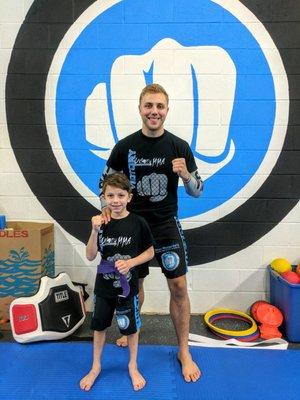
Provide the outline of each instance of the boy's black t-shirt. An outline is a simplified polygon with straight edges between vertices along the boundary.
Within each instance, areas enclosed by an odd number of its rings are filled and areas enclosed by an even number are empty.
[[[120,219],[113,219],[106,225],[102,225],[98,235],[98,249],[103,259],[111,261],[134,258],[153,245],[154,241],[149,227],[145,220],[141,217],[130,212],[127,217]],[[94,292],[98,296],[110,298],[115,298],[117,295],[122,294],[122,290],[119,277],[117,273],[103,274],[97,273]],[[138,294],[138,266],[130,270],[126,277],[130,285],[130,296]]]
[[[118,171],[122,171],[129,177],[133,191],[133,197],[128,206],[128,210],[131,210],[142,216],[151,224],[158,222],[163,222],[177,215],[178,207],[177,195],[178,181],[178,175],[172,171],[172,160],[176,158],[185,158],[188,172],[193,172],[197,170],[197,166],[192,152],[187,142],[165,130],[162,136],[155,138],[146,137],[140,130],[122,139],[116,144],[107,162],[107,167]]]

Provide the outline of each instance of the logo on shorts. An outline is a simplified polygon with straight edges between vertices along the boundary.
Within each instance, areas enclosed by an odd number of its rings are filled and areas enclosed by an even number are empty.
[[[161,255],[161,257],[163,266],[166,270],[171,271],[175,270],[178,267],[180,259],[179,258],[178,254],[174,252],[166,252]]]
[[[130,322],[129,318],[125,315],[118,315],[118,313],[116,317],[117,319],[117,323],[120,329],[125,330],[128,328]]]

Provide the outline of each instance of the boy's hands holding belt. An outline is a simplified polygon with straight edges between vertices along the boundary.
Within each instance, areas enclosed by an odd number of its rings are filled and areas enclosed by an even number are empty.
[[[115,262],[115,266],[119,273],[123,275],[126,275],[129,271],[130,269],[134,267],[134,266],[131,259],[127,260],[119,260]]]

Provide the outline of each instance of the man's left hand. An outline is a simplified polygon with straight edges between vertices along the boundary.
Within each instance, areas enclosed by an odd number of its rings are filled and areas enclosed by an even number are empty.
[[[186,162],[184,158],[177,158],[172,160],[173,172],[178,174],[178,176],[182,178],[184,180],[189,180],[190,176],[190,174],[187,169]]]

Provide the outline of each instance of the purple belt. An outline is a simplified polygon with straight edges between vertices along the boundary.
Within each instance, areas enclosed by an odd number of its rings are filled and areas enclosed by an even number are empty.
[[[107,260],[102,259],[97,269],[97,273],[106,274],[112,273],[116,273],[118,276],[120,280],[121,286],[123,291],[121,296],[123,297],[127,297],[128,296],[130,291],[130,287],[128,282],[125,276],[119,273],[115,266],[115,263]]]

